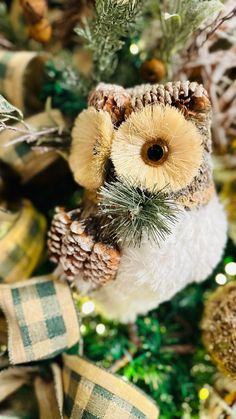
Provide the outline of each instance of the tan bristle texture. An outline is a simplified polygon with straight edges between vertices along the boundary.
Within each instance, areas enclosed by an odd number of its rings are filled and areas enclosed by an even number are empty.
[[[195,125],[191,122],[186,120],[181,112],[174,107],[157,105],[147,106],[140,111],[135,112],[120,126],[115,135],[112,147],[112,160],[118,176],[131,180],[136,185],[151,191],[155,189],[161,189],[168,185],[171,191],[175,192],[187,186],[192,180],[197,173],[202,161],[203,152],[202,139],[201,135]],[[141,153],[143,145],[157,139],[161,139],[167,146],[169,151],[167,157],[163,163],[155,167],[147,163],[143,158]]]
[[[110,115],[104,111],[98,111],[91,107],[81,113],[76,120],[72,133],[72,144],[69,159],[69,163],[75,179],[81,186],[83,186],[89,190],[94,190],[100,187],[103,182],[104,171],[106,161],[109,157],[113,133],[113,127]]]

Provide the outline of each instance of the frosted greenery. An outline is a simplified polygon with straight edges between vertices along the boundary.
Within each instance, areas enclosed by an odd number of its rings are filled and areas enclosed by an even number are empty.
[[[133,0],[129,1],[115,0],[96,0],[94,15],[91,20],[84,21],[83,27],[76,27],[75,32],[86,40],[88,49],[91,50],[93,59],[93,77],[95,81],[100,81],[104,75],[106,79],[114,72],[114,70],[117,64],[117,59],[116,54],[122,47],[124,43],[124,38],[132,33],[136,26],[145,2],[144,0]]]

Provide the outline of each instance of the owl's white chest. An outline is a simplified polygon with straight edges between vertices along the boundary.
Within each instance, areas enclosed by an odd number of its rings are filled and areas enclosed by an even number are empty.
[[[108,318],[116,318],[123,322],[129,322],[134,321],[138,314],[143,314],[156,307],[161,303],[168,300],[188,284],[192,282],[200,282],[208,277],[221,258],[226,241],[227,224],[224,210],[215,195],[208,205],[192,211],[183,211],[171,235],[159,246],[144,238],[140,247],[125,247],[122,251],[122,257],[116,279],[99,290],[93,293],[95,299]]]

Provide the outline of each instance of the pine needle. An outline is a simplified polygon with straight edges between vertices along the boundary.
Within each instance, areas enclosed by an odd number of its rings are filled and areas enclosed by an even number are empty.
[[[130,182],[119,180],[107,183],[100,189],[99,196],[100,201],[99,206],[99,213],[106,216],[108,221],[103,227],[107,235],[113,239],[123,243],[136,246],[140,246],[143,236],[158,244],[162,241],[171,233],[173,224],[177,221],[178,208],[174,201],[167,192],[166,189],[159,190],[155,190],[151,193],[139,188],[135,188]]]
[[[92,77],[96,82],[101,81],[104,77],[108,78],[114,71],[117,64],[117,58],[116,54],[122,47],[124,43],[124,38],[134,31],[137,26],[137,21],[140,16],[146,0],[134,0],[130,1],[116,0],[95,0],[95,10],[93,18],[89,20],[84,20],[84,27],[78,26],[75,28],[75,32],[87,41],[87,47],[92,52],[93,60],[93,72]]]

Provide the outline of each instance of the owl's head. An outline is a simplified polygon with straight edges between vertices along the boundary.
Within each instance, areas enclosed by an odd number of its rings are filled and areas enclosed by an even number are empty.
[[[213,192],[211,165],[209,157],[211,149],[210,126],[210,113],[211,107],[207,93],[201,84],[186,82],[180,82],[168,83],[164,85],[142,85],[128,90],[116,85],[99,84],[95,90],[91,92],[88,102],[89,107],[78,116],[72,134],[72,144],[69,162],[76,181],[87,189],[98,192],[111,183],[119,182],[150,197],[154,197],[164,190],[167,197],[185,208],[191,208],[207,203]]]

